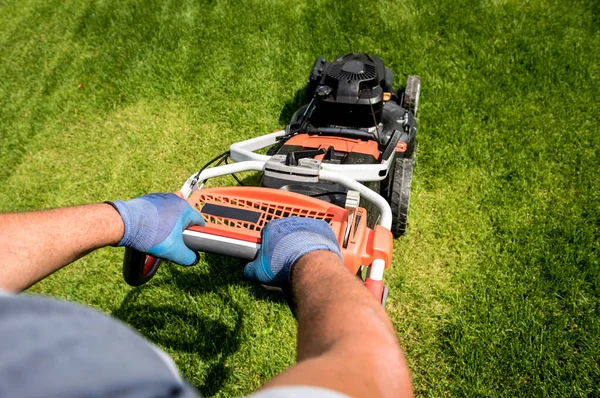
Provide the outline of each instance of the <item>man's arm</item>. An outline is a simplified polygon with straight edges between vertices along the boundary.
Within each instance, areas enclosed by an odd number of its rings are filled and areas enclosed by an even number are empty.
[[[396,397],[413,396],[409,372],[396,338],[392,325],[381,305],[353,274],[347,270],[337,255],[328,251],[315,251],[305,255],[293,265],[292,278],[292,289],[298,322],[297,364],[268,383],[265,387],[292,385],[309,385],[327,388],[355,397]]]
[[[118,212],[109,204],[92,204],[81,206],[26,213],[0,214],[0,289],[15,292],[21,291],[66,265],[100,247],[117,244],[123,236],[124,224]]]
[[[280,287],[292,294],[298,322],[297,364],[266,384],[265,395],[270,387],[293,386],[317,386],[340,392],[353,397],[386,397],[413,396],[409,372],[396,338],[392,325],[380,303],[344,265],[337,240],[329,225],[321,220],[292,217],[270,222],[262,232],[262,244],[257,258],[246,266],[244,273],[247,278],[260,283]]]
[[[36,212],[8,214],[0,214],[0,289],[16,292],[23,290],[52,273],[95,249],[109,245],[124,246],[184,265],[193,265],[197,260],[197,255],[184,244],[182,232],[191,225],[205,225],[202,216],[183,199],[174,194],[155,193],[125,201],[116,201],[111,204],[96,204]]]

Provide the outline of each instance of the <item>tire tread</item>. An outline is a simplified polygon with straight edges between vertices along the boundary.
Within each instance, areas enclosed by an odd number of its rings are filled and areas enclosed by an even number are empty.
[[[395,159],[395,165],[390,198],[390,203],[393,217],[392,226],[392,233],[396,236],[400,236],[405,233],[408,221],[408,216],[412,178],[414,167],[414,158]]]

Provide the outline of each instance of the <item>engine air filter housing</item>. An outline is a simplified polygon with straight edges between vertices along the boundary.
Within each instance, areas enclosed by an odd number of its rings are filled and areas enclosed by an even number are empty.
[[[309,79],[309,96],[316,98],[317,102],[316,108],[311,118],[311,124],[316,127],[333,126],[341,126],[357,128],[368,128],[380,123],[384,104],[383,98],[385,79],[385,66],[380,58],[363,53],[352,53],[340,57],[329,63],[321,58],[316,61]]]

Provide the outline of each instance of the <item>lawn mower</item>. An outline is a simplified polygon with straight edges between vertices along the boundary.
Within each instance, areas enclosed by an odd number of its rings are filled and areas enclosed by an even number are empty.
[[[329,223],[338,238],[346,267],[362,278],[366,287],[384,304],[389,290],[382,282],[384,270],[390,266],[394,236],[403,235],[406,229],[417,132],[416,116],[419,102],[420,80],[418,76],[409,76],[405,88],[397,91],[393,89],[393,75],[380,58],[363,53],[352,53],[337,58],[331,62],[319,57],[312,67],[306,88],[306,102],[294,114],[285,129],[230,145],[228,151],[216,157],[186,181],[179,192],[204,218],[206,226],[194,226],[184,231],[184,241],[192,250],[221,254],[247,260],[254,259],[260,247],[262,228],[272,219],[296,216],[322,219]],[[153,277],[161,260],[127,248],[123,265],[124,278],[132,287],[144,284]],[[241,186],[203,188],[208,179],[231,174]],[[259,186],[245,186],[235,173],[257,171],[261,173]]]

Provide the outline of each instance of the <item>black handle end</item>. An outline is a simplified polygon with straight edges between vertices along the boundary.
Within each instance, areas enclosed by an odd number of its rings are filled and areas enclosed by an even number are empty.
[[[140,286],[148,282],[155,274],[161,262],[161,259],[153,257],[142,252],[130,248],[126,248],[125,251],[123,263],[123,276],[126,282],[131,286]]]

